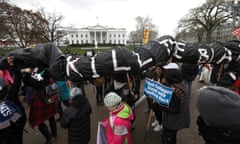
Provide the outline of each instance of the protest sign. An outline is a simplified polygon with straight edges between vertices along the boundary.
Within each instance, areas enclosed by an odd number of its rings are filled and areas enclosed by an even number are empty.
[[[161,105],[166,106],[168,107],[170,103],[172,97],[173,91],[173,89],[169,87],[165,86],[162,84],[156,81],[150,79],[146,79],[144,86],[144,94],[151,98]]]
[[[19,109],[13,102],[6,100],[4,100],[0,102],[0,130],[6,128],[11,125],[11,124],[16,122],[21,116],[21,115],[18,110]]]

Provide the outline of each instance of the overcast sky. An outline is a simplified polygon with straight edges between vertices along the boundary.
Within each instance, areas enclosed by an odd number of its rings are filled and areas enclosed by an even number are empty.
[[[37,10],[41,7],[45,8],[46,12],[54,13],[58,13],[64,16],[62,23],[63,26],[73,26],[79,28],[86,26],[93,26],[98,23],[103,26],[106,26],[118,28],[126,28],[128,32],[132,31],[136,29],[136,23],[135,19],[137,16],[148,17],[152,18],[152,22],[156,25],[159,31],[159,35],[169,34],[170,35],[174,35],[177,25],[178,21],[184,16],[189,13],[189,10],[199,6],[207,0],[8,0],[11,2],[22,8],[27,9]]]

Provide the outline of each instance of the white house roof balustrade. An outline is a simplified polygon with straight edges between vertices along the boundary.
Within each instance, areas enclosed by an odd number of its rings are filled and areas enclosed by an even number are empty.
[[[96,25],[94,26],[89,26],[85,28],[81,28],[83,29],[92,30],[108,30],[108,28],[100,25]]]

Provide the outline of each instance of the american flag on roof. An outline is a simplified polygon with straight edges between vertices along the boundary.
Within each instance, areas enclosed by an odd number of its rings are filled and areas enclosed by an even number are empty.
[[[240,27],[238,28],[237,28],[231,33],[239,39],[240,39]]]

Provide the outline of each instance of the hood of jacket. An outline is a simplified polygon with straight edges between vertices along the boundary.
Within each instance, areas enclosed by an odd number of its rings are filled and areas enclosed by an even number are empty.
[[[119,117],[123,119],[125,119],[130,120],[130,121],[134,119],[134,115],[132,110],[130,106],[127,104],[123,102],[122,102],[118,108],[112,112],[113,116],[115,114]]]

